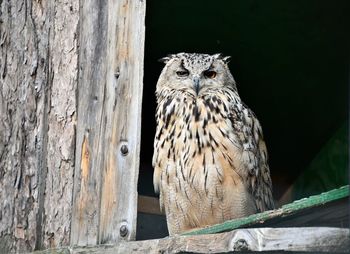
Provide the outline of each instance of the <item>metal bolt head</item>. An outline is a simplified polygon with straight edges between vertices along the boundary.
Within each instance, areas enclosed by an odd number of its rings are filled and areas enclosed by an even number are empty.
[[[126,226],[127,225],[122,225],[120,228],[120,236],[123,237],[127,236],[128,232],[128,230]]]
[[[119,68],[117,68],[114,73],[114,77],[117,79],[118,79],[120,75],[120,71]]]
[[[249,251],[249,246],[246,240],[244,239],[239,239],[234,243],[233,250],[236,251]]]
[[[123,144],[120,149],[122,155],[125,156],[127,155],[129,151],[128,152],[128,148],[127,145]]]

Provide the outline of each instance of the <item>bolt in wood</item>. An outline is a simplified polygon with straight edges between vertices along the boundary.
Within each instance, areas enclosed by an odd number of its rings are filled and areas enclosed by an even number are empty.
[[[118,67],[114,74],[115,78],[118,79],[120,75],[120,72]]]
[[[120,228],[120,233],[121,237],[123,237],[127,236],[128,232],[128,230],[126,226],[127,225],[122,225]]]
[[[120,150],[123,156],[126,156],[128,153],[128,149],[127,145],[123,144],[125,145],[122,145]]]

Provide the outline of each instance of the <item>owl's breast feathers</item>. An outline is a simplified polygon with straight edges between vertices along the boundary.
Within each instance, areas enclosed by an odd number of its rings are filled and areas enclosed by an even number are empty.
[[[206,93],[198,97],[178,91],[166,92],[167,96],[158,95],[158,105],[156,119],[158,123],[154,146],[153,165],[155,169],[154,178],[154,184],[155,190],[160,192],[160,204],[165,207],[167,217],[174,217],[174,221],[169,230],[176,233],[190,228],[203,226],[221,222],[225,220],[245,216],[256,212],[273,208],[273,202],[266,148],[262,136],[261,126],[252,111],[243,104],[235,90],[228,88]],[[173,213],[178,210],[179,214]],[[187,228],[183,224],[188,224]]]

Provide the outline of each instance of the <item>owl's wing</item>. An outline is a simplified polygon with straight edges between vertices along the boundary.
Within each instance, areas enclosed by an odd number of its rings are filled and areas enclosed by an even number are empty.
[[[160,195],[159,199],[160,205],[160,210],[163,211],[164,207],[164,205],[162,195],[162,191],[160,187],[161,175],[161,160],[160,156],[164,156],[163,155],[159,153],[159,140],[155,140],[154,151],[153,159],[152,164],[154,168],[153,181],[155,194],[156,193]]]
[[[166,155],[164,151],[168,151],[170,148],[168,143],[164,142],[166,138],[166,134],[164,132],[164,122],[161,117],[160,110],[159,112],[160,107],[158,105],[157,110],[156,119],[158,124],[157,126],[155,138],[154,143],[154,152],[152,161],[152,165],[154,169],[153,179],[154,191],[159,194],[159,199],[161,212],[164,208],[163,197],[163,195],[161,187],[161,180],[162,168],[164,168],[167,163],[168,159],[167,153]]]
[[[254,198],[256,207],[258,212],[273,209],[274,205],[272,194],[272,185],[270,176],[270,172],[268,164],[268,156],[266,146],[263,137],[262,129],[260,124],[254,113],[244,104],[239,104],[231,107],[230,117],[234,129],[241,144],[242,148],[241,162],[245,170],[243,175],[246,179],[246,183],[249,191]]]

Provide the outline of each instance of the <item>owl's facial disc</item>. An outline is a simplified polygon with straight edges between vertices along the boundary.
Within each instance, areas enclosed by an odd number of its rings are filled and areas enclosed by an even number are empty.
[[[218,73],[217,74],[216,68],[212,65],[208,65],[203,68],[190,68],[193,66],[185,66],[183,60],[174,71],[175,76],[178,81],[182,90],[184,86],[193,91],[198,96],[201,90],[214,84]]]
[[[158,92],[164,88],[170,89],[174,91],[178,91],[184,94],[190,94],[195,97],[210,93],[216,90],[221,89],[226,86],[235,86],[234,80],[227,66],[227,59],[218,54],[213,55],[190,53],[177,53],[179,54],[171,55],[161,60],[166,63],[166,68],[163,69],[161,76],[157,84],[157,90]]]

